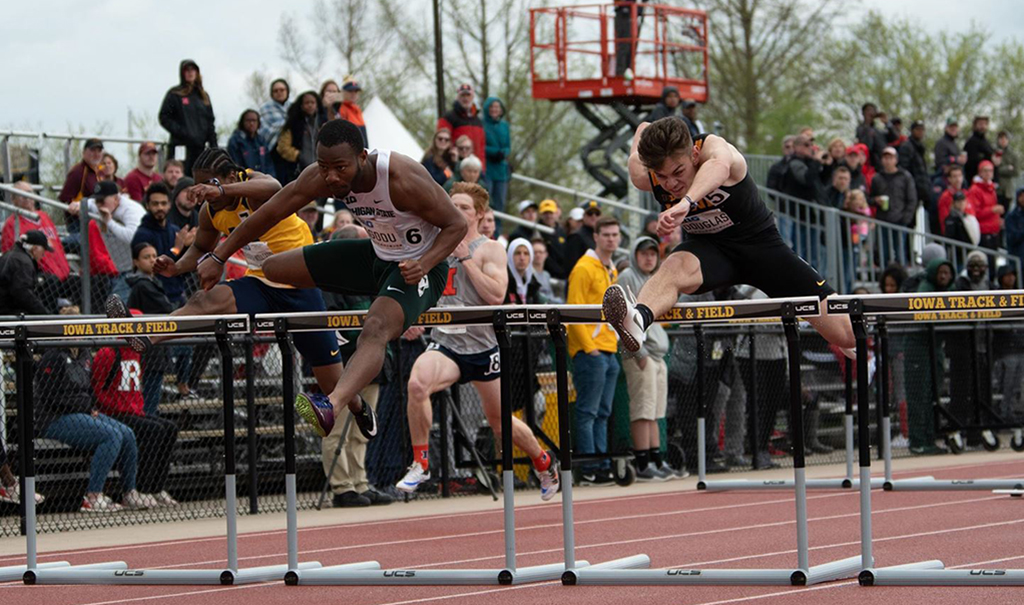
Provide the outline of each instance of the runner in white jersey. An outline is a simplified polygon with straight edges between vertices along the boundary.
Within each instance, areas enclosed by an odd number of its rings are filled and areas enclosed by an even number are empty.
[[[356,350],[333,391],[329,395],[300,393],[295,409],[323,436],[330,434],[336,413],[358,398],[358,393],[378,375],[383,364],[386,344],[400,336],[419,316],[438,301],[446,284],[448,268],[446,260],[468,231],[465,217],[419,163],[397,153],[364,150],[360,129],[350,122],[340,119],[327,122],[317,134],[317,165],[311,165],[237,227],[197,268],[204,288],[209,289],[219,280],[226,258],[313,199],[330,197],[344,201],[370,235],[370,240],[333,240],[274,255],[265,261],[262,268],[267,279],[301,288],[314,287],[350,295],[377,295],[365,317]],[[371,408],[363,403],[364,421],[372,420],[372,434],[376,434],[376,422]]]
[[[456,384],[472,383],[479,395],[484,413],[499,442],[501,437],[500,358],[494,330],[490,326],[434,327],[427,351],[416,359],[409,378],[407,412],[414,459],[406,474],[395,486],[401,491],[414,492],[422,482],[430,480],[428,446],[432,418],[430,396]],[[489,194],[478,184],[459,182],[451,190],[451,200],[465,216],[469,225],[467,235],[448,259],[447,282],[438,307],[458,307],[502,304],[508,282],[507,255],[502,245],[480,234],[476,225],[489,207]],[[518,418],[512,417],[512,442],[531,458],[541,486],[541,496],[546,502],[558,492],[558,474],[551,455],[542,448],[528,426]]]

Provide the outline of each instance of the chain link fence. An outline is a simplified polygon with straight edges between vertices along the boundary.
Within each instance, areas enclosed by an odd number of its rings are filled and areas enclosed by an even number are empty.
[[[213,339],[192,338],[162,343],[141,356],[129,349],[95,341],[36,342],[33,385],[37,490],[46,498],[39,508],[39,529],[46,532],[204,518],[223,515],[223,451],[222,360]],[[662,443],[671,464],[695,469],[698,372],[703,376],[709,472],[789,466],[788,367],[781,325],[705,327],[704,359],[698,363],[695,332],[690,328],[670,330],[668,410],[663,424]],[[964,429],[971,446],[975,424],[1024,421],[1024,339],[1017,324],[891,326],[889,387],[894,458],[908,456],[912,447],[933,446],[950,431]],[[233,340],[230,376],[235,393],[236,458],[240,514],[285,509],[282,359],[277,343],[267,336]],[[498,448],[473,386],[463,385],[435,397],[431,441],[433,482],[422,487],[416,498],[486,494],[496,482]],[[810,330],[803,330],[801,366],[808,464],[843,463],[846,358]],[[412,459],[407,427],[405,386],[414,360],[425,348],[423,340],[392,342],[391,366],[379,387],[380,434],[365,449],[366,481],[397,497],[393,487]],[[504,362],[504,378],[510,381],[514,409],[547,449],[558,452],[557,402],[550,341],[544,330],[513,332],[512,358]],[[295,422],[299,507],[323,506],[324,464],[334,461],[334,448],[327,448],[302,420]],[[3,435],[13,472],[18,473],[18,423],[13,350],[2,350]],[[621,373],[610,430],[609,449],[616,455],[630,453],[628,398]],[[0,537],[19,534],[19,506],[0,502]],[[516,488],[535,489],[528,457],[516,449]],[[309,368],[296,367],[297,389],[316,388]],[[877,414],[881,380],[873,382],[871,412]],[[99,492],[113,504],[82,506]],[[149,497],[163,492],[176,502],[154,503]],[[936,392],[940,412],[932,414]]]

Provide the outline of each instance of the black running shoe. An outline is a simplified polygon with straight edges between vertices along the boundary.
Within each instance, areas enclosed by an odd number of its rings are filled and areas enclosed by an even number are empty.
[[[132,316],[128,308],[118,295],[112,294],[105,300],[105,311],[108,318],[113,319],[120,319],[131,318]],[[144,353],[151,347],[152,343],[148,336],[139,336],[137,337],[126,337],[128,345],[136,352],[141,354]]]
[[[367,404],[361,396],[362,409],[358,414],[354,414],[354,418],[359,429],[362,434],[367,440],[371,440],[377,435],[378,429],[377,417],[373,408]]]

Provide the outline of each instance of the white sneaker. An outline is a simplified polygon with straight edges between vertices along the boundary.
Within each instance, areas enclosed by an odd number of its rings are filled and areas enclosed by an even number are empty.
[[[20,484],[17,480],[11,487],[4,487],[0,484],[0,502],[4,502],[16,504],[20,503]],[[34,496],[36,505],[42,504],[46,498],[37,492]]]
[[[635,352],[640,349],[645,339],[645,330],[643,326],[642,317],[636,309],[636,301],[631,292],[618,285],[612,285],[605,292],[603,299],[603,311],[605,319],[616,330],[625,350]]]
[[[417,462],[413,462],[407,470],[406,475],[396,484],[395,488],[402,492],[411,493],[415,492],[420,484],[426,481],[430,480],[430,473],[426,470]]]
[[[172,507],[180,505],[166,490],[160,492],[151,496],[160,507]]]
[[[85,513],[103,513],[116,512],[124,509],[121,505],[113,502],[109,497],[104,494],[100,494],[94,498],[87,495],[83,497],[83,502],[80,508],[80,512]]]
[[[141,493],[136,490],[132,490],[123,494],[122,504],[125,508],[133,510],[140,510],[152,508],[156,508],[160,505],[153,496]]]
[[[690,476],[689,472],[685,468],[679,469],[673,469],[668,463],[663,460],[662,465],[658,468],[663,472],[673,476],[669,478],[685,478]]]
[[[559,478],[557,468],[556,470],[554,459],[548,469],[544,471],[537,471],[535,468],[534,471],[540,483],[541,489],[541,497],[543,501],[548,501],[554,497],[559,490]]]

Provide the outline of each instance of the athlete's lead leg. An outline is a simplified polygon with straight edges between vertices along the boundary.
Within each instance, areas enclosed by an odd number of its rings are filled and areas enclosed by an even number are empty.
[[[605,293],[603,307],[605,318],[616,330],[624,347],[628,350],[634,352],[638,350],[643,342],[645,331],[655,318],[667,312],[676,302],[680,294],[692,294],[703,284],[703,276],[699,259],[690,252],[680,251],[670,254],[661,267],[644,285],[635,301],[621,286],[613,285]]]

